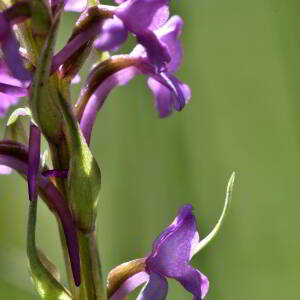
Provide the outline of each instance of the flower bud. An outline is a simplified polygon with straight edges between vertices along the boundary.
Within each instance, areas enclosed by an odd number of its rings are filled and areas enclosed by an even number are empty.
[[[101,183],[101,175],[99,167],[83,137],[78,122],[76,121],[71,108],[66,100],[59,94],[61,110],[65,120],[64,129],[70,153],[70,158],[68,176],[68,200],[77,228],[84,232],[91,232],[95,225],[97,211],[98,195]]]

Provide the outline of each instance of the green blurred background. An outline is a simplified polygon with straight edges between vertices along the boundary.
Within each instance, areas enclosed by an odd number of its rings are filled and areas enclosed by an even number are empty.
[[[210,290],[206,300],[299,299],[300,289],[299,195],[300,145],[300,36],[300,2],[296,0],[206,0],[192,1],[174,0],[171,4],[172,13],[181,15],[186,22],[182,39],[185,50],[185,57],[179,77],[191,86],[193,94],[192,100],[183,111],[163,120],[158,119],[152,105],[152,97],[142,77],[137,78],[127,86],[116,89],[111,95],[98,116],[96,127],[93,133],[92,150],[101,167],[103,177],[98,224],[98,241],[105,274],[118,264],[147,254],[155,237],[173,220],[179,207],[187,202],[193,204],[200,234],[203,238],[212,229],[222,210],[227,181],[234,170],[237,174],[231,209],[221,233],[214,242],[192,260],[193,265],[207,275],[210,281]],[[39,299],[28,278],[25,251],[25,240],[27,209],[27,188],[24,181],[15,174],[1,177],[0,226],[0,299]],[[40,201],[37,243],[60,268],[65,283],[65,275],[55,220]],[[168,299],[176,300],[191,299],[191,295],[170,279]],[[59,48],[70,34],[71,26],[76,20],[76,14],[66,14],[61,31]],[[74,88],[74,99],[78,93],[79,87]]]

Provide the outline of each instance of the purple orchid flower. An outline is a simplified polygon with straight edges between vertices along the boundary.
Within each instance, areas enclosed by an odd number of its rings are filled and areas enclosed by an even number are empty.
[[[235,173],[233,173],[228,182],[224,207],[220,217],[217,223],[213,229],[205,238],[200,241],[199,234],[196,227],[196,219],[192,212],[192,205],[185,205],[181,207],[177,216],[173,222],[153,241],[151,253],[145,258],[136,260],[123,264],[116,268],[108,275],[109,283],[109,288],[111,288],[109,300],[120,300],[126,297],[137,287],[145,282],[147,282],[136,300],[165,300],[168,290],[168,285],[167,278],[171,278],[179,281],[186,290],[193,294],[195,300],[199,300],[204,298],[208,292],[209,284],[207,277],[198,270],[189,265],[190,259],[208,245],[216,236],[223,224],[230,205],[235,177]],[[132,273],[131,277],[118,278],[116,288],[112,289],[113,283],[113,279],[117,273],[122,274],[122,268],[132,270],[133,266],[137,271]]]
[[[185,289],[193,294],[196,300],[203,299],[208,292],[209,284],[207,277],[198,270],[188,264],[192,257],[196,253],[195,250],[199,244],[199,235],[196,228],[196,219],[192,212],[192,205],[182,206],[177,216],[171,225],[170,225],[157,237],[153,243],[152,250],[145,260],[145,272],[138,273],[126,280],[123,284],[112,296],[109,300],[118,300],[126,296],[139,285],[147,281],[147,283],[138,296],[137,300],[165,300],[168,290],[168,285],[167,278],[173,278],[180,282]]]
[[[145,288],[140,294],[138,298],[140,300],[148,300],[153,293],[159,293],[156,299],[164,299],[167,292],[167,283],[165,277],[169,278],[173,278],[180,282],[184,288],[193,294],[197,300],[203,299],[208,291],[209,283],[207,278],[199,271],[195,269],[188,264],[192,257],[194,249],[199,243],[199,235],[196,228],[196,219],[192,212],[192,205],[184,205],[180,210],[178,215],[170,226],[162,232],[158,238],[154,241],[151,254],[146,258],[146,269],[150,276],[148,283]],[[156,291],[155,290],[155,286],[159,286],[162,288]]]
[[[183,24],[182,18],[174,15],[164,26],[157,30],[152,34],[143,35],[143,43],[149,45],[148,49],[141,45],[137,45],[130,55],[116,56],[111,58],[111,63],[118,60],[127,61],[126,67],[118,69],[103,80],[94,90],[80,118],[80,125],[86,139],[89,142],[93,125],[95,121],[97,112],[102,106],[106,98],[112,89],[117,86],[126,84],[138,74],[145,74],[149,76],[148,84],[153,93],[156,103],[156,108],[160,117],[168,116],[174,109],[181,110],[191,97],[191,92],[189,87],[178,80],[172,73],[178,70],[182,54],[179,38]],[[98,68],[95,68],[88,78],[86,86],[90,87]],[[159,55],[162,51],[166,53],[165,57],[169,56],[168,63],[160,62]],[[151,42],[147,41],[147,36],[151,36],[151,39],[155,39],[159,41],[151,46]],[[104,67],[110,65],[106,62],[99,65],[99,70]],[[162,46],[157,49],[157,44]],[[80,97],[77,104],[80,105]]]

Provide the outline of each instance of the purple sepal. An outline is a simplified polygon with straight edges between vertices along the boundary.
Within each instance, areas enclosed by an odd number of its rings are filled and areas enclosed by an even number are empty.
[[[128,30],[133,33],[138,34],[143,32],[147,30],[154,30],[161,27],[167,20],[169,16],[169,12],[168,5],[169,0],[129,0],[122,3],[115,11],[116,16],[120,18],[124,23]]]
[[[15,36],[12,30],[10,22],[6,18],[4,14],[0,12],[0,44],[4,55],[4,59],[8,67],[11,71],[14,77],[20,80],[25,81],[31,80],[32,76],[30,72],[24,68],[22,59],[19,52],[20,45]]]
[[[99,36],[95,41],[93,46],[101,51],[115,51],[119,49],[120,45],[124,43],[127,40],[128,36],[128,31],[125,26],[123,22],[115,16],[113,17],[115,18],[105,20],[103,24],[99,33]]]
[[[37,178],[39,170],[40,160],[40,149],[41,137],[41,133],[38,127],[33,124],[30,125],[29,147],[28,168],[28,184],[29,200],[34,201],[38,200],[37,199]]]
[[[137,298],[137,300],[165,300],[167,295],[168,289],[168,283],[166,279],[162,276],[156,273],[150,273],[149,281],[148,281],[146,285],[142,290]]]

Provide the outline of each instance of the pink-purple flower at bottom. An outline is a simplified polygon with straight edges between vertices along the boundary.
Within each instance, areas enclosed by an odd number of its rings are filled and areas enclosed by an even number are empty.
[[[150,278],[145,288],[138,297],[139,300],[150,300],[147,294],[152,294],[153,285],[157,285],[161,286],[160,292],[162,296],[166,293],[167,285],[164,278],[173,278],[180,282],[184,288],[193,294],[197,300],[203,299],[208,291],[209,283],[207,278],[198,270],[188,264],[193,254],[193,248],[199,244],[199,235],[196,228],[196,219],[192,212],[192,205],[186,205],[181,207],[180,211],[174,222],[161,233],[158,238],[154,241],[151,254],[146,258],[146,271],[150,274]],[[158,299],[165,299],[162,297],[158,297]],[[152,279],[156,284],[151,283]],[[152,276],[152,274],[156,274],[156,276]]]
[[[193,268],[189,263],[191,259],[200,243],[199,239],[199,235],[196,228],[196,219],[192,212],[192,205],[183,205],[177,216],[171,225],[170,225],[157,237],[153,243],[151,252],[147,257],[145,261],[145,271],[136,274],[124,282],[121,286],[108,300],[119,300],[125,297],[134,289],[139,285],[147,281],[147,282],[136,300],[165,300],[168,292],[168,278],[176,279],[182,286],[193,295],[196,300],[200,300],[204,298],[208,292],[209,284],[208,278],[198,270]]]

